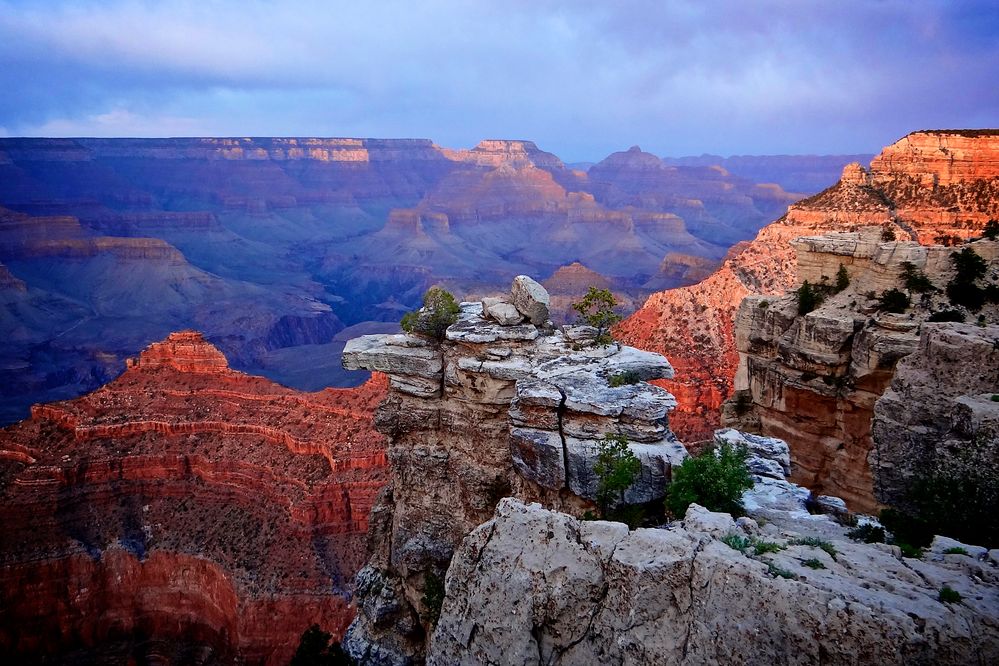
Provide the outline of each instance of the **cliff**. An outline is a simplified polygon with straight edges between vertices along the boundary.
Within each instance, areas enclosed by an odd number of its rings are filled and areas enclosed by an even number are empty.
[[[843,497],[854,509],[870,511],[878,507],[869,457],[874,445],[870,432],[875,403],[890,384],[899,360],[916,350],[922,324],[935,313],[956,310],[944,289],[956,274],[952,257],[960,250],[942,246],[923,246],[913,241],[882,242],[880,226],[861,231],[800,238],[791,243],[797,252],[797,282],[832,286],[841,265],[850,279],[843,290],[828,295],[816,309],[800,315],[795,292],[782,297],[750,296],[740,305],[735,322],[736,347],[740,358],[732,398],[723,411],[722,421],[785,439],[791,445],[795,480],[811,488]],[[961,247],[973,249],[986,267],[985,284],[999,278],[999,242],[981,240]],[[897,312],[887,311],[879,299],[892,288],[907,291],[911,303]],[[907,265],[930,281],[923,294],[906,287]],[[999,320],[999,306],[987,302],[980,311],[962,313],[967,318],[982,316],[982,322]],[[940,406],[938,398],[922,395],[909,408],[922,415]],[[984,393],[986,380],[978,388]]]
[[[373,430],[371,412],[386,390],[384,377],[356,389],[300,393],[229,368],[223,355],[199,334],[187,330],[148,347],[117,380],[79,399],[33,407],[32,418],[0,431],[0,648],[17,662],[74,663],[78,660],[285,664],[304,630],[314,621],[339,637],[354,616],[349,604],[352,579],[363,560],[368,514],[387,475],[383,437]]]
[[[588,341],[593,333],[581,328],[554,329],[547,321],[549,297],[540,285],[521,275],[508,297],[461,304],[461,313],[440,344],[411,335],[365,336],[348,342],[343,355],[345,367],[380,371],[389,375],[389,395],[376,412],[376,425],[388,438],[392,481],[371,514],[371,558],[358,577],[357,600],[359,612],[344,641],[347,652],[363,663],[400,664],[422,659],[433,610],[428,603],[464,536],[490,517],[499,499],[509,496],[538,501],[578,514],[592,508],[598,483],[593,468],[605,433],[623,434],[642,465],[638,481],[624,498],[632,504],[661,499],[673,467],[687,456],[669,430],[667,416],[675,402],[670,394],[641,380],[670,376],[673,370],[664,357],[614,344],[603,348]],[[610,377],[626,372],[634,374],[637,383],[611,386]]]
[[[734,246],[718,271],[698,284],[651,295],[642,307],[618,327],[618,337],[628,344],[669,355],[678,371],[679,381],[663,384],[679,398],[673,426],[686,442],[707,437],[718,422],[718,407],[731,393],[738,360],[732,321],[741,300],[749,294],[780,295],[795,285],[795,253],[790,242],[799,237],[834,232],[847,232],[878,224],[900,240],[909,239],[925,244],[979,236],[987,219],[999,217],[999,178],[994,171],[995,135],[989,131],[915,132],[884,150],[867,171],[858,165],[847,165],[837,185],[789,207],[785,215],[762,229],[751,243]],[[961,146],[959,155],[948,156],[948,146]]]

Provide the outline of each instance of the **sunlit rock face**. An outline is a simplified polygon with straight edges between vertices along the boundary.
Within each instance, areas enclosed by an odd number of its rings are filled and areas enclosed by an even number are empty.
[[[802,236],[852,231],[875,224],[891,231],[897,239],[929,244],[978,236],[988,219],[999,217],[999,177],[995,170],[997,136],[993,131],[915,132],[886,148],[867,170],[857,165],[847,165],[842,179],[835,186],[789,207],[786,214],[761,230],[752,242],[734,246],[719,271],[696,285],[654,293],[642,307],[618,327],[619,338],[631,345],[668,354],[678,371],[678,380],[664,384],[679,398],[673,422],[677,432],[685,441],[708,437],[718,422],[718,406],[730,395],[738,361],[732,320],[741,300],[749,294],[780,295],[796,284],[796,256],[791,241]]]
[[[507,296],[462,304],[460,316],[440,343],[411,335],[366,336],[349,341],[343,355],[345,366],[383,372],[389,376],[389,395],[376,414],[377,427],[388,436],[392,481],[371,514],[371,557],[358,578],[358,615],[344,642],[349,652],[363,663],[400,664],[423,658],[431,619],[426,594],[444,575],[456,547],[471,530],[489,518],[501,497],[512,496],[538,501],[579,515],[594,508],[598,479],[593,469],[605,434],[622,434],[641,464],[636,482],[625,495],[626,503],[660,502],[674,469],[688,454],[669,429],[668,415],[675,403],[672,394],[643,380],[672,376],[673,370],[664,356],[614,344],[603,346],[592,344],[593,330],[579,327],[554,328],[549,322],[529,323],[550,300],[542,286],[520,275]],[[633,383],[611,385],[614,376],[628,376]],[[507,318],[503,305],[512,305],[521,315]],[[492,311],[499,310],[503,323]]]
[[[0,651],[24,662],[77,663],[81,661],[286,664],[302,632],[314,621],[339,637],[354,616],[349,604],[353,577],[363,560],[369,511],[388,474],[383,437],[374,431],[371,412],[386,390],[384,377],[356,389],[302,393],[229,369],[224,356],[198,333],[185,330],[147,348],[117,380],[79,399],[35,406],[31,418],[0,432]]]
[[[895,391],[882,408],[880,434],[871,439],[875,405],[893,382],[897,364],[912,367],[907,357],[919,348],[937,348],[919,338],[942,324],[926,323],[933,313],[953,308],[944,289],[955,273],[951,256],[960,249],[907,241],[882,241],[882,227],[871,227],[854,232],[802,237],[790,243],[797,253],[797,282],[832,286],[842,265],[850,283],[804,316],[798,313],[798,296],[793,292],[781,297],[752,295],[744,299],[735,317],[735,345],[740,357],[733,398],[724,405],[722,421],[788,441],[794,463],[792,478],[813,490],[842,497],[853,510],[874,511],[894,493],[877,493],[872,450],[885,448],[879,466],[886,479],[897,465],[902,476],[911,476],[917,458],[904,453],[913,446],[935,450],[934,437],[925,431],[927,414],[935,410],[950,413],[949,402],[969,393],[984,393],[998,367],[999,357],[989,358],[984,339],[968,347],[967,364],[953,351],[948,357],[954,362],[942,371],[974,378],[975,391],[956,388],[935,398],[924,392],[910,397],[905,409],[889,407],[901,400]],[[935,289],[922,294],[912,292],[910,305],[901,314],[882,310],[877,297],[894,288],[905,289],[903,274],[909,264],[925,275]],[[986,263],[986,284],[999,280],[999,242],[980,240],[962,246],[973,250]],[[981,316],[983,323],[999,321],[999,305],[987,304],[978,312],[965,315],[970,319]],[[890,427],[892,414],[910,425]],[[939,437],[945,439],[950,429],[939,426]]]

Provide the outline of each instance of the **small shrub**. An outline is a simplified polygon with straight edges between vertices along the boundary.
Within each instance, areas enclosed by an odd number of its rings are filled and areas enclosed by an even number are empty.
[[[617,387],[639,383],[642,379],[638,372],[631,370],[627,370],[622,372],[611,375],[608,379],[608,384],[612,387]]]
[[[791,580],[797,579],[797,575],[786,569],[769,562],[768,563],[768,573],[773,576]]]
[[[979,311],[986,301],[986,291],[975,283],[987,273],[987,262],[970,247],[966,247],[960,251],[951,253],[950,258],[955,268],[955,276],[947,285],[946,292],[952,305],[960,305],[974,312]]]
[[[961,547],[952,547],[944,550],[943,553],[946,554],[953,554],[969,556],[968,552],[965,548]]]
[[[890,227],[884,227],[881,234],[881,238],[882,242],[890,242],[896,240],[896,234],[894,230]]]
[[[900,549],[901,553],[904,557],[918,559],[922,558],[923,554],[923,549],[904,542],[897,542],[895,543]]]
[[[868,523],[866,523],[851,530],[847,533],[848,537],[856,541],[867,543],[885,543],[886,537],[885,528]]]
[[[882,293],[879,299],[878,309],[892,313],[903,313],[910,307],[911,303],[909,296],[895,287]]]
[[[990,219],[983,228],[983,237],[990,240],[995,240],[999,239],[999,220],[994,219]]]
[[[460,309],[453,295],[449,292],[439,287],[432,287],[423,296],[423,307],[419,310],[407,313],[400,322],[404,331],[432,338],[440,341],[444,339],[448,327],[457,321]]]
[[[992,394],[991,399],[991,401],[995,402],[999,402],[999,394]]]
[[[758,304],[757,308],[762,309],[767,309],[769,306],[769,301],[763,300],[761,300]]]
[[[744,447],[735,448],[726,443],[715,449],[708,449],[697,456],[686,459],[674,473],[672,481],[667,489],[666,508],[675,517],[682,517],[691,503],[697,503],[712,511],[741,515],[743,511],[741,500],[742,493],[754,484],[746,465],[748,453]]]
[[[618,304],[616,299],[608,289],[598,289],[591,286],[582,300],[570,306],[578,313],[580,321],[596,329],[595,343],[602,346],[606,346],[614,341],[609,331],[611,327],[623,318],[613,310]]]
[[[821,304],[824,299],[819,289],[811,285],[806,279],[796,292],[798,303],[798,312],[799,316],[803,316],[813,311]]]
[[[757,556],[766,554],[775,553],[784,550],[785,546],[782,545],[775,542],[763,541],[757,541],[753,544],[754,548],[754,552]]]
[[[834,520],[842,526],[852,528],[858,526],[858,520],[856,514],[849,512],[845,513],[834,515]]]
[[[615,503],[623,503],[625,491],[630,487],[641,468],[641,462],[628,446],[628,441],[623,435],[607,434],[599,445],[599,452],[593,469],[598,479],[597,502],[603,515],[607,515],[608,509]]]
[[[808,536],[795,539],[789,542],[792,545],[801,545],[818,548],[829,554],[831,558],[835,560],[837,555],[837,551],[834,545],[827,540],[816,537]]]
[[[752,543],[749,538],[735,534],[730,534],[722,538],[721,541],[733,549],[742,552],[744,552]]]
[[[433,572],[427,572],[424,576],[424,592],[422,598],[422,602],[426,610],[425,620],[432,627],[436,626],[439,619],[445,595],[445,588],[444,581],[442,577]]]
[[[810,558],[802,561],[802,565],[809,568],[818,570],[819,569],[826,569],[825,565],[819,560],[814,558]]]
[[[966,319],[965,315],[962,311],[954,309],[949,309],[933,313],[928,317],[927,321],[932,322],[959,322],[963,323]]]
[[[907,290],[918,293],[926,293],[935,290],[935,287],[923,271],[919,270],[913,263],[907,261],[901,263],[902,269],[902,279]]]
[[[960,603],[962,599],[960,593],[947,586],[945,586],[940,590],[938,600],[944,603]]]
[[[837,273],[835,287],[836,293],[841,292],[849,286],[850,282],[849,275],[844,265],[840,263]]]

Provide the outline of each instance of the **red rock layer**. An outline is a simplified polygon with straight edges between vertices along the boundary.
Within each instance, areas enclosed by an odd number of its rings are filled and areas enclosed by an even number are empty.
[[[119,379],[79,400],[35,406],[30,419],[0,431],[0,617],[0,651],[29,660],[45,657],[63,664],[85,659],[186,663],[208,659],[264,664],[286,664],[303,630],[315,621],[339,637],[354,615],[349,603],[350,580],[363,561],[368,512],[387,476],[383,437],[374,431],[371,414],[387,388],[379,376],[359,388],[305,394],[229,369],[223,356],[195,332],[181,332],[147,348]]]
[[[737,307],[746,294],[782,294],[795,284],[795,256],[788,242],[801,236],[856,229],[863,226],[880,225],[890,226],[899,239],[912,238],[928,245],[943,234],[964,238],[976,236],[989,217],[999,217],[999,176],[995,167],[999,154],[998,134],[989,131],[971,132],[915,132],[884,150],[872,163],[870,175],[855,164],[847,167],[839,184],[789,207],[786,215],[762,229],[750,244],[734,247],[718,272],[696,285],[652,294],[641,309],[619,325],[617,335],[624,343],[665,354],[675,366],[677,379],[663,384],[678,397],[679,405],[670,417],[673,430],[685,441],[704,439],[719,423],[718,407],[730,393],[737,363],[732,322]]]

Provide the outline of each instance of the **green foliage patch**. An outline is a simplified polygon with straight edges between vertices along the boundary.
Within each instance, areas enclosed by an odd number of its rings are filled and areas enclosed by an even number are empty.
[[[683,516],[690,504],[696,503],[712,511],[729,513],[733,515],[742,515],[743,509],[741,502],[742,493],[753,486],[752,478],[746,467],[748,452],[744,447],[736,448],[726,443],[717,448],[705,450],[700,455],[686,459],[674,473],[672,481],[667,489],[666,508],[671,515],[678,518]]]
[[[614,308],[619,304],[609,289],[599,289],[591,286],[582,300],[571,305],[572,309],[578,313],[580,321],[596,329],[597,333],[595,340],[596,344],[606,346],[614,341],[610,333],[610,328],[622,319],[621,315],[615,313]]]
[[[597,502],[603,515],[607,516],[609,510],[613,504],[624,504],[624,492],[632,485],[641,468],[641,462],[628,446],[628,440],[623,435],[607,434],[599,444],[599,451],[594,471],[598,479]]]
[[[439,287],[431,287],[423,296],[423,306],[420,310],[409,312],[402,318],[401,325],[404,331],[432,338],[439,341],[444,339],[447,328],[457,321],[460,309],[453,295],[449,292]]]

